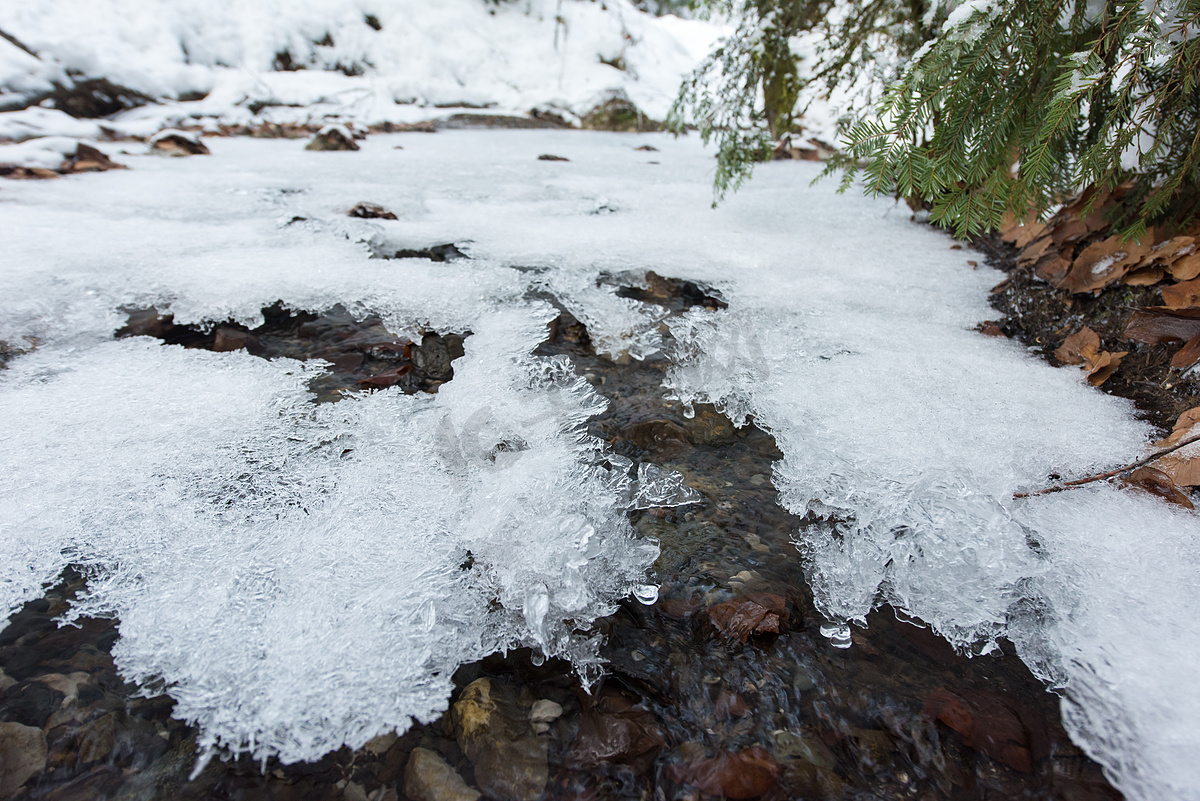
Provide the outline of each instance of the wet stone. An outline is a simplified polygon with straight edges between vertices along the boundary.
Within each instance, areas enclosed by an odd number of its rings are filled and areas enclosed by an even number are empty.
[[[14,794],[29,778],[41,772],[45,768],[47,757],[47,748],[46,739],[40,728],[10,721],[0,722],[0,798],[7,798]]]
[[[339,305],[320,313],[291,311],[279,303],[262,309],[264,324],[251,330],[230,321],[206,330],[198,326],[174,324],[173,316],[154,309],[122,308],[129,321],[115,332],[115,336],[151,336],[171,344],[222,352],[245,350],[253,356],[270,359],[284,357],[305,361],[316,357],[330,363],[330,369],[312,380],[310,385],[317,401],[337,401],[345,391],[382,389],[397,386],[406,393],[431,392],[453,378],[453,361],[464,355],[467,334],[425,332],[419,344],[390,333],[378,317],[356,318]]]
[[[458,773],[434,751],[419,747],[413,749],[406,767],[404,789],[405,793],[411,801],[476,801],[481,795],[479,791],[469,787]]]
[[[529,725],[529,712],[521,708],[510,689],[501,683],[485,677],[477,680],[466,687],[450,711],[451,721],[457,743],[474,767],[475,781],[485,794],[500,801],[535,801],[542,796],[549,778],[546,742],[537,737]]]

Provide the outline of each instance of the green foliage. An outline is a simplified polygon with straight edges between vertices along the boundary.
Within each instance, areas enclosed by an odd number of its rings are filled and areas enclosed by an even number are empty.
[[[718,156],[714,199],[719,200],[749,177],[755,163],[771,157],[771,142],[792,133],[796,113],[803,113],[815,95],[841,89],[846,104],[841,111],[850,116],[874,103],[879,86],[898,75],[898,56],[913,53],[934,31],[946,14],[940,6],[930,6],[928,0],[701,0],[704,8],[736,19],[737,26],[684,82],[667,122],[672,131],[683,131],[686,119],[694,120],[705,142],[716,141]],[[792,50],[799,35],[814,45],[806,62]]]
[[[1087,185],[1109,190],[1130,177],[1134,183],[1116,222],[1129,237],[1143,233],[1148,223],[1165,220],[1183,223],[1196,215],[1200,174],[1200,0],[1144,7],[1139,0],[1108,0],[1102,11],[1090,15],[1085,3],[1062,0],[1010,0],[994,8],[977,10],[915,57],[875,110],[875,119],[861,119],[847,134],[846,181],[860,173],[870,193],[892,193],[932,203],[932,220],[953,227],[960,236],[998,227],[1005,215],[1039,214]],[[1123,167],[1123,159],[1137,165],[1132,174]]]
[[[1133,183],[1113,221],[1127,236],[1138,236],[1149,223],[1184,224],[1200,215],[1200,0],[1103,0],[983,0],[948,17],[949,8],[922,0],[837,0],[836,5],[812,5],[809,16],[780,36],[806,31],[817,45],[812,63],[804,64],[797,82],[802,102],[819,92],[841,92],[843,152],[826,170],[843,169],[843,189],[861,179],[868,192],[892,194],[931,205],[933,219],[962,235],[997,228],[1005,217],[1039,214],[1089,185],[1108,190],[1123,182]],[[721,10],[740,16],[739,28],[684,85],[673,113],[677,129],[689,109],[705,138],[718,140],[717,197],[744,181],[774,131],[767,124],[762,37],[754,38],[771,9],[787,5],[786,1],[714,2]]]

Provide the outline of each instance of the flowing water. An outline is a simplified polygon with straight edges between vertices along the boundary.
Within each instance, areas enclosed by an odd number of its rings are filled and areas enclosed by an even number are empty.
[[[603,622],[608,675],[587,694],[565,663],[542,660],[523,650],[460,668],[451,711],[433,723],[376,739],[356,753],[344,748],[311,765],[213,761],[191,782],[197,733],[172,717],[167,696],[147,698],[121,680],[109,654],[117,637],[115,621],[85,619],[80,626],[59,628],[55,621],[86,580],[70,570],[44,598],[26,605],[0,635],[0,726],[16,724],[45,732],[45,769],[24,784],[21,799],[394,799],[405,796],[472,801],[478,793],[500,799],[699,799],[703,797],[873,799],[1119,799],[1094,763],[1070,743],[1059,722],[1058,702],[1008,649],[968,660],[918,622],[901,620],[886,606],[872,613],[866,629],[832,629],[815,610],[795,542],[826,521],[793,517],[777,503],[771,465],[781,457],[771,436],[752,425],[738,429],[712,407],[697,406],[692,415],[662,395],[670,353],[621,364],[594,354],[585,326],[563,311],[538,353],[566,356],[611,404],[589,427],[632,463],[676,471],[701,495],[698,503],[631,511],[633,526],[662,546],[652,579],[659,592],[644,591]],[[298,358],[324,358],[332,367],[312,384],[315,401],[334,401],[345,391],[399,386],[405,392],[433,391],[453,377],[452,363],[470,332],[427,332],[418,344],[391,335],[377,319],[355,319],[342,309],[298,315],[273,306],[255,331],[224,324],[205,331],[177,325],[151,309],[134,310],[120,335],[147,334],[177,345]],[[723,304],[694,283],[651,277],[647,289],[624,289],[624,295],[681,309]],[[27,753],[11,743],[12,726],[6,731],[5,774]]]

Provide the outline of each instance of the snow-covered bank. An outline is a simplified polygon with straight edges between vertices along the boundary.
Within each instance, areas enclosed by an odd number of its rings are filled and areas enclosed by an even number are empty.
[[[5,562],[6,610],[73,559],[104,570],[91,603],[122,616],[121,668],[133,676],[161,675],[209,736],[266,753],[309,754],[442,709],[446,667],[512,640],[553,645],[567,620],[591,617],[636,584],[648,557],[621,525],[621,496],[573,427],[590,409],[588,392],[529,355],[548,313],[523,299],[527,289],[552,289],[609,348],[651,345],[659,322],[595,283],[600,272],[653,271],[719,285],[729,310],[694,312],[671,326],[682,350],[669,389],[685,398],[718,400],[737,419],[748,413],[773,432],[785,456],[773,477],[789,507],[835,512],[850,522],[800,546],[828,614],[854,620],[881,595],[964,643],[1011,636],[1032,668],[1065,687],[1072,732],[1132,799],[1196,798],[1199,700],[1194,644],[1200,640],[1195,516],[1113,486],[1014,501],[1053,473],[1079,474],[1133,460],[1148,435],[1126,405],[1084,386],[1077,371],[1049,369],[1014,345],[970,330],[990,314],[986,292],[1000,278],[892,205],[809,185],[817,166],[775,162],[721,209],[709,210],[712,158],[695,141],[572,132],[465,132],[368,138],[359,153],[306,153],[302,142],[210,139],[213,156],[174,160],[122,155],[129,171],[3,186],[0,340],[42,342],[0,378],[6,428],[0,436],[0,524],[20,555]],[[168,307],[180,322],[238,318],[251,323],[277,299],[296,307],[374,309],[396,329],[473,330],[460,372],[436,397],[415,399],[387,391],[316,413],[303,404],[301,366],[110,339],[124,304]],[[451,264],[371,259],[364,239],[399,250],[454,241],[473,258]],[[345,719],[314,719],[301,699],[332,671]],[[404,665],[401,698],[376,714],[369,710],[382,660]],[[344,212],[363,199],[392,209],[397,221],[348,219]],[[188,590],[215,575],[226,594],[206,606]],[[483,451],[518,436],[528,446],[492,463]],[[316,659],[305,642],[341,655],[343,629],[357,658]],[[456,575],[465,549],[492,571]],[[357,457],[343,461],[338,437],[354,438]],[[495,591],[502,608],[475,616]],[[301,603],[310,629],[290,613]]]
[[[157,101],[103,122],[117,133],[146,136],[163,127],[183,125],[252,125],[256,122],[318,124],[332,117],[365,125],[430,119],[463,111],[525,115],[532,111],[573,124],[613,97],[625,98],[650,118],[662,120],[677,91],[680,78],[704,55],[719,30],[708,22],[649,16],[625,0],[604,3],[540,0],[491,3],[484,0],[309,0],[305,2],[185,3],[155,0],[132,7],[121,0],[57,0],[36,4],[8,4],[0,9],[0,28],[26,49],[0,37],[0,107],[16,108],[56,90],[100,79],[130,92],[124,102]],[[30,119],[0,113],[0,138],[29,136]],[[43,133],[71,135],[68,120],[42,114]],[[47,104],[71,111],[61,92]]]

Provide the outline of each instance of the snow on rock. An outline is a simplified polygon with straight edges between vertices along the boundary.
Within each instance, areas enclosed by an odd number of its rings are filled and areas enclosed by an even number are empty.
[[[729,306],[669,319],[675,364],[663,392],[716,404],[773,432],[783,454],[773,478],[790,510],[830,516],[826,529],[806,529],[798,543],[821,608],[834,624],[852,623],[883,599],[929,623],[964,648],[984,650],[1006,636],[1038,675],[1062,689],[1068,727],[1130,799],[1196,798],[1199,695],[1195,654],[1200,605],[1193,590],[1200,571],[1194,515],[1112,485],[1016,500],[1055,473],[1078,476],[1140,457],[1149,433],[1127,403],[1096,393],[1075,370],[1051,369],[1011,342],[980,336],[972,327],[991,315],[986,291],[1001,279],[891,204],[808,184],[821,167],[785,161],[761,165],[754,183],[711,211],[711,157],[694,140],[590,133],[493,131],[369,137],[357,153],[306,153],[303,142],[213,138],[211,159],[125,158],[132,170],[51,182],[13,182],[0,221],[0,340],[41,343],[0,378],[0,526],[19,549],[3,563],[6,610],[30,596],[67,561],[86,560],[98,576],[87,608],[121,617],[120,669],[143,680],[159,674],[213,743],[303,757],[442,709],[449,666],[514,641],[568,651],[590,666],[587,639],[563,639],[563,619],[589,619],[640,581],[650,545],[629,539],[620,510],[673,487],[635,488],[576,431],[597,402],[562,363],[530,357],[550,310],[526,297],[554,292],[616,359],[662,346],[659,315],[606,291],[608,277],[633,270],[706,282]],[[435,397],[411,398],[387,391],[315,410],[303,402],[303,366],[112,340],[120,305],[157,305],[183,323],[236,319],[250,325],[276,299],[293,308],[375,310],[393,331],[473,331],[454,377]],[[337,680],[338,718],[312,718],[307,653],[329,631],[335,647],[312,658]],[[366,710],[383,659],[405,665],[396,703],[375,713]],[[444,263],[369,256],[453,242],[471,257]],[[364,199],[394,211],[397,220],[347,218],[344,211]],[[361,620],[352,649],[338,629],[352,607]],[[200,599],[201,576],[212,575],[221,591]],[[492,596],[502,605],[478,619],[470,611]],[[295,602],[303,618],[272,612]],[[459,571],[468,550],[479,570]],[[413,548],[436,556],[414,564]]]
[[[663,119],[680,81],[716,37],[714,26],[701,21],[651,17],[625,0],[604,3],[546,0],[500,3],[477,0],[324,0],[202,3],[149,0],[132,10],[118,0],[54,0],[37,4],[6,4],[0,11],[0,26],[43,58],[39,60],[0,40],[0,86],[13,97],[31,95],[46,85],[50,62],[78,75],[101,78],[156,99],[201,101],[165,104],[131,113],[125,130],[121,114],[114,123],[121,132],[147,136],[147,115],[160,127],[208,119],[236,125],[255,119],[319,124],[329,116],[365,122],[404,122],[446,115],[465,108],[524,115],[534,108],[574,120],[615,95],[625,97],[653,119]]]

